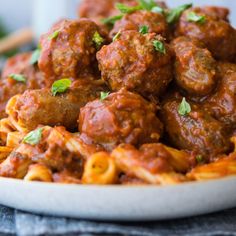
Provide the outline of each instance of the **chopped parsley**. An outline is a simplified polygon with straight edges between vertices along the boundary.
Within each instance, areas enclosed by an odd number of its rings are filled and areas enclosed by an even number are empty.
[[[187,16],[187,20],[190,22],[196,22],[194,23],[204,24],[206,21],[206,17],[204,16],[199,15],[194,12],[189,12]]]
[[[104,41],[103,37],[101,37],[101,35],[96,31],[93,36],[92,40],[95,44],[97,50],[99,50],[101,47]]]
[[[18,74],[10,74],[9,77],[10,78],[16,81],[26,83],[26,79],[24,75]]]
[[[140,5],[136,6],[128,6],[124,4],[121,3],[117,3],[115,6],[117,10],[118,9],[122,14],[129,14],[134,12],[138,10],[141,10],[141,6]]]
[[[181,116],[185,116],[189,114],[191,111],[191,107],[189,103],[187,102],[185,96],[182,100],[181,104],[179,105],[178,112]]]
[[[43,128],[39,128],[39,129],[33,131],[29,133],[24,137],[23,142],[24,143],[26,143],[32,145],[36,145],[41,141]]]
[[[50,36],[49,34],[48,40],[56,39],[58,36],[60,32],[61,31],[58,30],[54,31]]]
[[[161,13],[161,14],[165,13],[165,10],[159,6],[156,6],[152,8],[151,12],[157,13]]]
[[[100,95],[100,100],[103,101],[104,100],[109,96],[110,92],[101,92]]]
[[[204,159],[202,155],[198,155],[197,154],[196,159],[198,163],[198,164],[202,164],[204,161]]]
[[[149,31],[149,27],[146,25],[144,25],[139,28],[139,32],[142,34],[147,34]]]
[[[113,42],[115,42],[121,35],[121,30],[119,30],[119,31],[113,38]]]
[[[164,43],[158,40],[154,40],[153,43],[153,47],[154,45],[155,50],[163,54],[166,54],[166,49]]]
[[[145,10],[150,11],[155,7],[157,6],[157,5],[154,0],[137,0],[137,1],[139,4],[141,8],[141,9]]]
[[[192,7],[192,4],[185,4],[183,5],[182,5],[173,9],[172,9],[166,13],[167,22],[170,24],[176,23],[184,11]]]
[[[116,22],[117,21],[123,18],[123,14],[119,15],[118,15],[107,18],[101,20],[102,23],[110,26],[114,26],[114,25]]]
[[[55,81],[53,84],[51,89],[53,96],[56,96],[57,93],[63,93],[67,91],[70,87],[72,83],[70,79],[60,79],[62,80]]]
[[[41,53],[41,49],[39,48],[37,48],[32,54],[30,61],[30,64],[33,65],[37,63]]]

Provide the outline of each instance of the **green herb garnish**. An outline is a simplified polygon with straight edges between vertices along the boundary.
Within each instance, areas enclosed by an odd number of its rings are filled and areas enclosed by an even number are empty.
[[[16,80],[15,81],[26,83],[26,79],[24,75],[18,74],[11,74],[10,73],[9,78]]]
[[[102,23],[107,25],[114,26],[114,25],[116,22],[117,21],[122,19],[124,15],[122,13],[121,15],[117,15],[112,17],[106,18],[101,20]]]
[[[142,34],[147,34],[149,31],[149,27],[146,25],[144,25],[139,28],[139,32]]]
[[[66,92],[71,85],[72,83],[70,79],[60,79],[62,80],[55,81],[53,84],[51,89],[53,96],[56,96],[57,93],[62,93]]]
[[[115,42],[121,35],[121,30],[119,30],[119,31],[113,38],[113,42]]]
[[[166,16],[167,14],[166,18],[167,16],[167,22],[170,24],[172,24],[178,21],[178,20],[184,11],[187,10],[187,9],[192,7],[192,4],[186,4],[182,5],[176,8],[172,9],[168,12],[167,12]]]
[[[37,48],[32,54],[30,61],[30,64],[33,65],[37,63],[41,53],[41,49],[39,48]]]
[[[137,5],[139,6],[132,6],[134,7],[128,6],[127,5],[120,3],[118,3],[114,6],[123,14],[129,14],[134,12],[138,10],[141,10],[141,6]]]
[[[181,104],[179,105],[178,112],[181,116],[185,116],[189,114],[191,111],[191,107],[189,103],[187,102],[185,96],[182,100]]]
[[[109,96],[110,92],[101,92],[100,95],[100,100],[103,101],[104,100]]]
[[[206,17],[204,16],[199,15],[194,12],[189,12],[187,16],[187,20],[190,22],[196,22],[194,23],[204,24],[206,21]]]
[[[199,164],[200,164],[204,163],[204,159],[202,155],[198,155],[197,154],[196,159],[198,163]]]
[[[56,39],[58,36],[60,32],[61,31],[57,30],[53,32],[48,38],[48,40]]]
[[[157,6],[157,5],[154,0],[137,0],[137,1],[139,4],[141,8],[141,9],[145,10],[150,11],[155,7]]]
[[[101,47],[104,41],[104,40],[98,32],[96,31],[93,36],[92,40],[95,44],[97,50],[99,50]]]
[[[166,54],[166,49],[164,43],[158,40],[154,40],[153,43],[153,45],[156,51],[158,51],[163,54]]]
[[[152,8],[151,11],[152,12],[157,13],[161,13],[161,14],[165,13],[165,10],[162,8],[158,6],[156,6]]]
[[[41,141],[43,128],[40,128],[36,130],[29,133],[24,137],[23,142],[31,145],[36,145]]]

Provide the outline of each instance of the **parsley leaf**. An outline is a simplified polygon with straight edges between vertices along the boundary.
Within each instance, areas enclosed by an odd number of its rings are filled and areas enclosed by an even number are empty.
[[[137,0],[139,4],[141,7],[141,9],[145,10],[150,11],[155,7],[157,6],[157,5],[154,0]]]
[[[151,11],[152,12],[157,13],[161,13],[161,14],[165,13],[165,10],[159,6],[156,6],[152,8]]]
[[[39,128],[39,129],[33,131],[29,133],[24,137],[23,142],[31,145],[36,145],[41,141],[43,128]]]
[[[113,42],[115,42],[121,35],[121,30],[119,30],[119,31],[113,38]]]
[[[58,30],[54,31],[50,36],[49,34],[48,40],[56,39],[58,36],[60,32],[61,31]]]
[[[137,5],[139,6],[132,6],[134,7],[128,6],[126,5],[121,3],[117,3],[115,6],[117,10],[118,9],[121,13],[125,14],[129,14],[134,12],[138,10],[141,10],[141,6]]]
[[[196,159],[198,163],[199,164],[200,164],[204,163],[204,159],[202,155],[198,155],[197,154]]]
[[[143,34],[147,34],[149,31],[149,27],[146,25],[144,25],[139,28],[139,33]]]
[[[103,101],[104,100],[109,96],[110,92],[101,92],[100,95],[100,100]]]
[[[169,11],[168,13],[167,11],[167,22],[170,24],[172,24],[176,22],[177,20],[178,22],[178,20],[184,11],[187,10],[187,9],[192,7],[192,4],[185,4],[183,5],[182,5]]]
[[[37,48],[32,54],[30,61],[30,64],[33,65],[37,63],[41,53],[41,49],[39,48]]]
[[[70,87],[72,83],[70,79],[60,79],[62,80],[55,81],[53,84],[51,89],[53,96],[56,96],[57,93],[62,93],[66,92],[69,87]]]
[[[185,96],[182,100],[182,101],[178,109],[178,113],[182,116],[184,116],[188,115],[191,111],[191,107],[189,103],[187,102]]]
[[[204,24],[206,21],[206,17],[204,16],[199,15],[194,12],[189,12],[187,16],[187,20],[190,22],[195,22],[200,24]]]
[[[10,73],[9,78],[16,80],[15,81],[26,83],[26,79],[24,75],[18,74],[11,74]]]
[[[122,13],[121,15],[117,15],[112,17],[106,18],[101,20],[102,23],[107,25],[114,26],[115,22],[122,19],[124,15]]]
[[[104,41],[104,40],[98,32],[96,31],[93,36],[92,40],[95,44],[97,50],[99,50],[101,47]]]
[[[163,54],[166,54],[166,49],[164,43],[158,40],[154,40],[153,43],[153,45],[156,51],[158,51]]]

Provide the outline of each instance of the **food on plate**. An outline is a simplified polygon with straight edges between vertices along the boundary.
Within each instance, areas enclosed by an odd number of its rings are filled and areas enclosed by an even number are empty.
[[[223,7],[211,6],[195,7],[190,4],[186,4],[170,9],[165,3],[153,0],[84,0],[79,9],[80,19],[63,19],[56,23],[46,34],[42,35],[37,49],[33,52],[19,54],[8,60],[1,76],[0,87],[0,176],[28,181],[85,185],[169,185],[222,178],[236,174],[236,31],[229,21],[229,10]]]

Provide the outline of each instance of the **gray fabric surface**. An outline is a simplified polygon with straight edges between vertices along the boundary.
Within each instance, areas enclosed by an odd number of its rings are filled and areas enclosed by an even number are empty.
[[[139,223],[116,223],[94,222],[72,219],[46,216],[36,215],[15,210],[0,206],[0,235],[38,236],[41,235],[78,235],[85,236],[96,235],[109,236],[113,235],[138,236],[236,236],[236,209],[226,211],[219,213],[185,219],[161,222]]]

